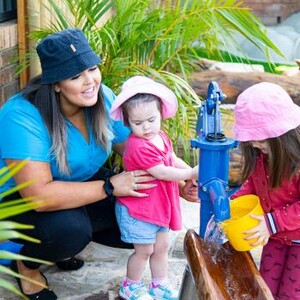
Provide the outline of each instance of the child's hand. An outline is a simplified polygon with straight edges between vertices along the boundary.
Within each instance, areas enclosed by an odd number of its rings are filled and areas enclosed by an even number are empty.
[[[244,233],[244,234],[249,235],[244,239],[249,240],[256,238],[257,238],[257,241],[256,242],[251,244],[253,246],[264,245],[267,243],[270,236],[270,234],[266,223],[263,215],[261,216],[252,214],[251,217],[261,222],[255,227],[245,232]]]

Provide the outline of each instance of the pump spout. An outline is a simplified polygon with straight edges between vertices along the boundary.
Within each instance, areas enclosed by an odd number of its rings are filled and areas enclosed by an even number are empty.
[[[230,210],[229,199],[227,195],[227,184],[223,181],[218,178],[213,178],[205,184],[206,188],[208,192],[210,200],[212,201],[213,205],[214,218],[216,222],[220,222],[226,220],[230,218]]]

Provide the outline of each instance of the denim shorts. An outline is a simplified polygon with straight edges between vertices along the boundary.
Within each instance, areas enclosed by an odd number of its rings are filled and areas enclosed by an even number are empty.
[[[115,208],[117,221],[119,225],[121,233],[121,240],[127,243],[142,244],[154,244],[156,240],[156,236],[158,232],[169,232],[169,227],[164,227],[143,221],[137,219],[129,215],[128,210],[125,206],[117,203]]]

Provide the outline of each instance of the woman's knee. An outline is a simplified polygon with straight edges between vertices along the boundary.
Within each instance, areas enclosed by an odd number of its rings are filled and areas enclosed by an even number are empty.
[[[69,257],[73,256],[82,251],[91,240],[92,232],[91,226],[87,219],[83,218],[84,219],[79,218],[81,214],[77,215],[77,221],[73,220],[70,214],[66,214],[66,218],[62,218],[62,216],[54,213],[50,214],[44,218],[39,219],[38,231],[36,235],[40,239],[41,243],[38,244],[25,242],[23,247],[21,250],[21,254],[31,257],[34,257],[53,262],[59,261]],[[25,262],[26,266],[34,269],[39,267],[39,264]]]
[[[88,219],[77,216],[77,218],[68,218],[60,223],[56,225],[56,229],[54,233],[55,239],[60,242],[61,245],[67,245],[71,244],[75,245],[82,245],[82,247],[86,245],[91,241],[92,237],[92,228],[91,224]]]
[[[83,248],[85,246],[91,241],[92,237],[92,229],[87,226],[81,226],[78,224],[65,224],[65,226],[60,226],[60,230],[55,236],[56,243],[57,242],[59,242],[61,246],[66,245],[82,245]]]
[[[92,228],[91,223],[87,215],[83,209],[71,209],[73,210],[68,210],[56,212],[46,213],[47,214],[39,223],[39,234],[41,242],[46,246],[57,248],[62,250],[65,248],[75,247],[77,249],[82,249],[91,241],[92,237]]]

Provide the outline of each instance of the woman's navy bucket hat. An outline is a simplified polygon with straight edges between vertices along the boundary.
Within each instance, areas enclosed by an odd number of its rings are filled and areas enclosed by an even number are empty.
[[[42,84],[47,84],[54,83],[73,77],[91,67],[98,64],[102,61],[91,48],[83,32],[79,29],[67,29],[56,33],[50,34],[41,40],[37,47],[37,52],[39,56],[42,70]]]

